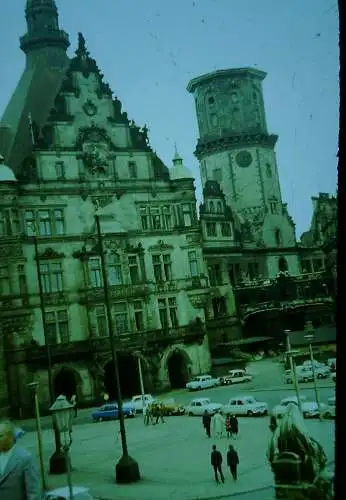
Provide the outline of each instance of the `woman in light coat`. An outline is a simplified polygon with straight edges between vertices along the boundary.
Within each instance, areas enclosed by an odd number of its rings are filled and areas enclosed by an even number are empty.
[[[218,412],[216,412],[212,418],[212,426],[211,424],[212,430],[212,434],[214,438],[220,438],[223,436],[225,428],[225,420],[222,415]]]

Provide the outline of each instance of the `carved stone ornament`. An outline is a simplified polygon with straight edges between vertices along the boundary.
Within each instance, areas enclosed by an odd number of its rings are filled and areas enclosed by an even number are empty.
[[[158,251],[169,250],[173,250],[174,248],[173,246],[165,243],[164,242],[163,240],[158,240],[157,244],[154,245],[149,247],[148,251]]]
[[[65,258],[65,254],[63,253],[59,253],[50,247],[44,250],[44,252],[38,255],[39,260],[45,260],[60,259]]]
[[[83,106],[83,109],[86,114],[91,117],[97,114],[97,107],[89,98]]]
[[[92,202],[96,208],[103,208],[113,202],[113,196],[111,195],[107,195],[105,196],[92,196]]]
[[[245,168],[250,166],[252,162],[252,157],[251,153],[245,150],[244,151],[240,151],[236,156],[236,161],[239,167]]]
[[[9,257],[12,259],[20,258],[23,257],[23,254],[21,246],[16,244],[17,245],[12,245],[0,246],[0,254],[2,259],[4,260],[4,259]]]

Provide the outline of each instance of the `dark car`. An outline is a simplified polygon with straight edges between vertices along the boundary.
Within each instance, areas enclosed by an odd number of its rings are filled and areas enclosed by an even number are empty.
[[[106,420],[113,420],[119,418],[119,414],[118,405],[115,403],[108,403],[103,405],[97,410],[90,415],[94,422],[100,422]],[[132,406],[127,406],[126,404],[122,406],[123,412],[125,418],[131,418],[135,417],[135,413]]]

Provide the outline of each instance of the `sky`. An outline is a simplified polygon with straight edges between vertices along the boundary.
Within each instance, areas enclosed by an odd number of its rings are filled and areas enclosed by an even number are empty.
[[[330,0],[128,0],[56,0],[60,15],[60,27],[69,33],[71,44],[69,55],[75,51],[78,31],[84,34],[90,54],[95,59],[114,93],[123,102],[123,109],[140,126],[148,124],[151,145],[167,165],[171,165],[175,142],[185,163],[196,177],[197,198],[201,198],[198,163],[193,153],[197,142],[198,132],[193,96],[187,92],[186,87],[190,79],[214,70],[250,66],[268,72],[263,85],[268,131],[279,135],[276,151],[283,198],[295,222],[298,236],[310,226],[312,211],[311,197],[321,192],[336,193],[339,116],[339,38],[337,2]],[[0,37],[1,84],[0,91],[0,116],[3,112],[24,68],[24,55],[19,48],[19,37],[26,32],[24,12],[25,0],[11,0],[2,11]]]

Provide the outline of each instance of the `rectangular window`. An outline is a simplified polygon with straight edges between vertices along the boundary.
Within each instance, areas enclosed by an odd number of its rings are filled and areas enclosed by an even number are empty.
[[[121,257],[117,254],[112,254],[109,259],[107,271],[109,285],[120,285],[123,283],[122,270],[120,258]]]
[[[59,343],[68,343],[70,340],[68,319],[68,315],[66,310],[57,310],[59,311],[46,312],[45,316],[46,324],[46,332],[49,345],[55,345]]]
[[[172,280],[172,267],[171,256],[168,254],[164,254],[163,257],[163,265],[164,275],[165,281],[169,281]]]
[[[137,162],[132,161],[128,162],[129,175],[131,179],[137,178],[137,167],[136,163]]]
[[[142,301],[135,301],[133,305],[134,305],[134,315],[136,331],[142,331],[145,329],[144,324],[143,304]]]
[[[175,298],[168,298],[168,302],[169,312],[172,328],[173,326],[175,328],[179,326],[178,323],[177,307],[176,300]]]
[[[208,267],[208,270],[210,282],[211,286],[221,285],[223,284],[221,268],[220,264],[216,264]]]
[[[275,201],[271,201],[269,205],[270,205],[270,210],[271,214],[277,214],[277,202]]]
[[[88,263],[89,267],[90,281],[91,287],[95,288],[99,288],[103,287],[103,279],[102,275],[101,258],[99,257],[94,257],[89,259]]]
[[[128,319],[127,304],[125,303],[117,303],[119,304],[115,304],[113,309],[114,311],[116,333],[121,333],[128,332],[129,330],[128,323]]]
[[[52,234],[52,230],[50,216],[49,210],[41,210],[38,212],[39,222],[39,232],[41,236],[51,236]]]
[[[221,223],[221,230],[222,236],[226,237],[230,237],[231,235],[231,228],[229,223]]]
[[[24,214],[24,229],[27,236],[34,236],[36,233],[36,219],[35,212],[32,210],[26,210]]]
[[[65,166],[63,161],[57,161],[56,163],[55,161],[55,166],[56,176],[58,180],[64,180],[65,178]]]
[[[0,212],[0,236],[4,236],[7,235],[7,227],[5,214],[4,212]]]
[[[105,306],[102,305],[95,307],[96,326],[98,336],[103,337],[107,337],[108,335],[108,330],[106,317]]]
[[[159,209],[153,208],[150,210],[151,216],[152,228],[153,230],[157,230],[162,229],[161,221],[161,217]]]
[[[155,280],[158,284],[159,283],[163,281],[163,277],[161,261],[160,255],[153,255],[152,258],[154,273]]]
[[[9,275],[9,270],[8,266],[1,266],[0,269],[0,295],[10,295],[11,293],[11,289]]]
[[[48,293],[63,292],[63,271],[61,262],[51,262],[49,263],[40,263],[40,272],[42,285],[44,293]]]
[[[211,237],[215,237],[216,235],[216,223],[212,222],[207,222],[206,225],[207,236]]]
[[[17,235],[21,233],[20,215],[18,210],[14,209],[12,209],[11,214],[11,232],[13,235]]]
[[[140,209],[140,213],[142,229],[144,230],[148,230],[149,228],[149,221],[148,212],[146,207],[141,207]]]
[[[195,251],[189,251],[188,254],[189,265],[190,271],[190,275],[193,277],[198,276],[198,269],[197,256],[197,252]]]
[[[182,206],[182,210],[184,226],[187,227],[191,227],[192,225],[192,214],[191,205],[189,204],[183,204]]]
[[[252,262],[248,263],[248,276],[250,280],[255,279],[259,274],[259,265],[257,262],[251,263]]]
[[[130,275],[131,283],[133,284],[137,284],[141,281],[140,280],[139,264],[138,261],[137,256],[129,256],[128,259]]]
[[[54,212],[54,218],[55,230],[55,234],[60,235],[61,235],[65,234],[65,230],[64,211],[61,209],[55,209]]]
[[[26,295],[27,293],[27,285],[25,271],[24,265],[18,265],[17,268],[18,273],[18,277],[19,291],[20,295]]]
[[[171,210],[169,206],[163,206],[163,212],[164,228],[170,230],[168,229],[172,229],[172,219]]]
[[[162,329],[166,329],[169,327],[168,312],[165,299],[158,299],[159,312],[160,318],[161,327]]]

